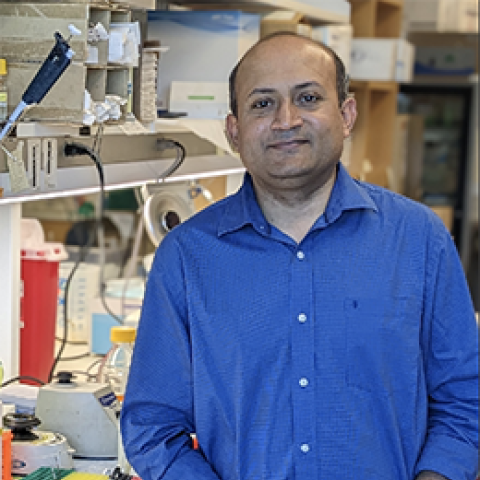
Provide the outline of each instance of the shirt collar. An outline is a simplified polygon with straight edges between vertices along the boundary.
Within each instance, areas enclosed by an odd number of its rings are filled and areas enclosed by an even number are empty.
[[[218,232],[219,236],[239,229],[247,225],[253,226],[259,233],[268,234],[270,230],[270,226],[264,216],[256,199],[252,180],[250,174],[246,171],[243,183],[239,191],[231,196],[228,201],[223,216],[219,221]],[[360,209],[370,209],[377,212],[377,207],[367,190],[361,183],[354,180],[340,162],[337,167],[337,176],[325,213],[325,221],[328,225],[339,218],[344,211]]]
[[[343,212],[351,210],[373,210],[377,213],[378,209],[367,189],[362,183],[355,180],[350,176],[343,165],[340,162],[337,166],[337,177],[329,200],[325,212],[325,220],[327,224],[335,221],[340,217]]]

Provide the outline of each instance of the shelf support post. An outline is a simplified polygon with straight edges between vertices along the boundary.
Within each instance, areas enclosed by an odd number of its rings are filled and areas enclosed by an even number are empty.
[[[4,365],[4,376],[7,380],[18,375],[19,371],[20,327],[20,296],[21,292],[20,251],[21,207],[20,203],[0,205],[0,266],[1,270],[0,279],[0,356]]]

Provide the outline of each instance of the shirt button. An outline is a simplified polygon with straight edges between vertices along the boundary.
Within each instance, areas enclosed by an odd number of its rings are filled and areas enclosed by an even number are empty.
[[[300,448],[303,453],[308,453],[310,450],[310,446],[307,444],[302,444]]]
[[[303,251],[298,251],[297,253],[297,257],[299,260],[303,260],[305,257],[305,255]]]
[[[301,323],[305,323],[307,320],[307,316],[303,313],[302,313],[298,315],[298,321]]]
[[[308,379],[304,378],[301,378],[299,382],[299,383],[301,387],[305,387],[309,385]]]

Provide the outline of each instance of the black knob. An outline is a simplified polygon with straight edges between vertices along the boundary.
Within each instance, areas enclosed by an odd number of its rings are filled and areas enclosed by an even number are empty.
[[[29,441],[38,439],[38,436],[31,432],[31,429],[36,427],[42,423],[38,418],[33,415],[29,414],[17,413],[8,413],[3,418],[3,422],[5,426],[12,430],[13,438],[14,441]]]
[[[66,371],[60,371],[56,376],[58,380],[57,379],[57,383],[64,384],[69,384],[73,383],[72,380],[74,378],[74,374],[73,376],[72,372]]]

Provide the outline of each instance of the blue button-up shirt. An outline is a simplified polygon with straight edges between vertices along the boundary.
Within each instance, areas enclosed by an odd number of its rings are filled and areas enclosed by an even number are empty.
[[[204,210],[170,232],[159,246],[148,281],[121,420],[126,453],[142,480],[413,480],[421,470],[433,470],[453,480],[473,480],[477,469],[478,425],[478,332],[469,293],[454,244],[439,218],[425,207],[380,188],[355,182],[341,166],[326,210],[299,244],[268,223],[258,205],[249,174],[239,192]],[[200,448],[193,451],[190,436],[195,431]]]

